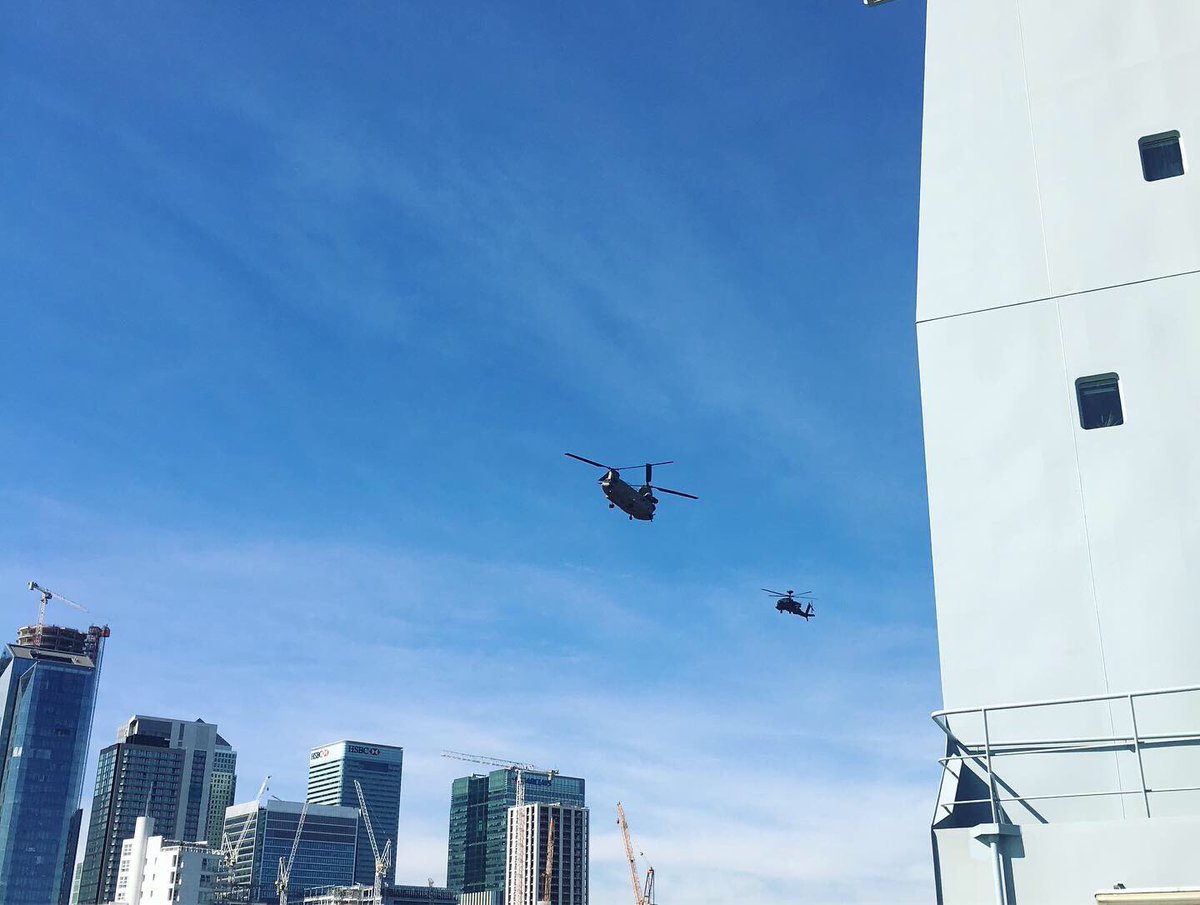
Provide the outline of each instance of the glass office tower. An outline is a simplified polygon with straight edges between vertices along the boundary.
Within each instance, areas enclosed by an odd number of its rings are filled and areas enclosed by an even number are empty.
[[[307,799],[310,803],[358,808],[359,802],[354,782],[358,781],[362,788],[373,829],[380,849],[391,839],[394,851],[397,843],[403,759],[403,747],[344,740],[310,750]],[[375,862],[364,823],[358,842],[354,882],[370,886],[374,883]],[[393,878],[388,876],[384,881],[390,883]]]
[[[275,884],[279,874],[279,859],[289,857],[298,834],[304,803],[270,799],[232,806],[227,812],[224,830],[231,840],[239,839],[247,821],[251,824],[236,855],[236,865],[233,872],[231,898],[236,901],[277,905],[279,897]],[[288,895],[290,902],[301,902],[308,891],[318,887],[351,885],[354,870],[356,843],[360,834],[358,809],[309,804],[291,868]]]
[[[136,715],[117,729],[117,742],[100,752],[81,882],[80,904],[111,902],[115,894],[123,840],[132,837],[137,817],[147,815],[154,817],[159,832],[167,838],[188,842],[211,840],[214,834],[209,820],[216,819],[216,844],[218,848],[225,807],[232,803],[231,778],[224,775],[235,763],[232,749],[218,733],[216,725],[199,720],[184,720]]]
[[[447,887],[457,893],[494,892],[498,899],[503,897],[506,880],[506,855],[508,808],[516,805],[516,773],[508,769],[498,769],[486,775],[474,775],[457,779],[452,783],[447,873]],[[526,772],[524,778],[526,803],[556,803],[581,808],[585,806],[585,781],[581,778]]]
[[[69,896],[74,855],[72,840],[78,836],[78,809],[104,641],[110,635],[107,627],[93,626],[86,632],[50,626],[22,628],[18,637],[29,644],[7,644],[0,653],[0,886],[0,903],[59,903]],[[54,640],[48,647],[33,646],[44,638]]]
[[[215,851],[221,848],[225,811],[235,803],[236,787],[236,753],[222,737],[217,735],[213,757],[208,809],[208,841],[211,849]]]

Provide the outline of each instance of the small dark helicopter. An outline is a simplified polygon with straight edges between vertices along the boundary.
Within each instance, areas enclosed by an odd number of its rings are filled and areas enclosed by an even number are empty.
[[[700,499],[691,494],[652,485],[652,469],[656,466],[674,464],[670,461],[655,463],[645,463],[645,482],[640,488],[636,489],[620,477],[620,470],[568,452],[567,456],[590,465],[605,469],[605,473],[599,480],[602,489],[609,502],[609,508],[619,508],[629,516],[630,520],[635,519],[649,521],[653,520],[656,506],[660,501],[654,496],[654,491],[666,493],[694,500]],[[641,466],[623,466],[628,469]]]
[[[776,610],[781,613],[789,613],[802,617],[807,621],[815,615],[813,607],[813,599],[809,596],[812,592],[807,590],[796,596],[794,591],[789,589],[786,594],[768,589],[761,589],[773,597],[777,598],[775,605]]]

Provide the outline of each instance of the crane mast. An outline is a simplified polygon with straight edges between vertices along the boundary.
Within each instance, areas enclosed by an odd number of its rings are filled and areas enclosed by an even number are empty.
[[[290,881],[290,872],[294,862],[310,803],[306,801],[302,808],[296,834],[294,838],[291,850],[287,859],[280,858],[276,886],[279,896],[279,905],[287,905],[288,889]]]
[[[631,881],[635,897],[635,905],[653,905],[654,899],[654,884],[655,878],[653,866],[648,867],[643,891],[643,885],[639,878],[638,870],[630,833],[622,804],[617,802],[618,822],[621,829],[630,871]]]
[[[226,894],[229,899],[233,899],[234,887],[234,874],[240,852],[251,825],[257,818],[253,821],[248,814],[236,842],[232,841],[227,833],[223,833],[222,840],[222,863],[225,875],[225,881],[229,887]],[[271,778],[269,774],[261,784],[255,799],[256,806],[260,802],[269,788]]]
[[[622,804],[618,801],[617,805],[618,817],[618,823],[621,829],[630,871],[631,881],[635,897],[635,905],[645,905],[635,856],[629,830]]]
[[[354,780],[354,784],[357,794],[363,819],[366,826],[369,841],[375,861],[375,873],[372,905],[381,905],[383,880],[391,866],[391,838],[387,839],[383,851],[379,849],[362,788],[359,780]]]
[[[47,606],[50,600],[57,600],[83,613],[89,613],[88,609],[64,596],[53,592],[41,586],[36,582],[30,581],[27,588],[40,594],[39,612],[34,635],[35,645],[41,644]]]
[[[543,875],[541,905],[550,905],[550,898],[553,866],[555,851],[555,834],[556,824],[555,817],[551,815],[548,828],[547,853],[545,867]]]

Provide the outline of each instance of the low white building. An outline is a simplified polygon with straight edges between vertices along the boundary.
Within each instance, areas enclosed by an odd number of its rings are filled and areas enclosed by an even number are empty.
[[[220,855],[209,850],[204,842],[180,842],[153,835],[155,821],[148,817],[138,817],[134,836],[123,841],[114,902],[120,905],[154,905],[170,903],[174,905],[214,905],[220,875]]]

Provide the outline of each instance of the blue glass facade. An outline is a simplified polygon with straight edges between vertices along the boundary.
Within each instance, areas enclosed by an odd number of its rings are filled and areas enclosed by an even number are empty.
[[[508,808],[516,805],[516,773],[510,770],[500,768],[485,776],[478,775],[456,779],[452,785],[448,848],[447,887],[458,893],[496,892],[502,896],[505,889],[505,866]],[[524,779],[526,803],[557,803],[578,807],[585,807],[585,781],[581,778],[528,772]]]
[[[80,632],[78,653],[7,644],[0,653],[0,823],[0,901],[9,905],[45,905],[59,902],[70,885],[75,850],[67,850],[78,834],[77,816],[99,673],[99,656],[107,629],[96,629],[86,637]],[[85,637],[93,642],[94,659],[84,654]]]
[[[233,806],[226,815],[225,832],[232,839],[238,839],[246,820],[254,823],[237,855],[234,884],[242,901],[248,888],[250,902],[277,905],[279,896],[275,887],[280,859],[288,857],[297,834],[303,803],[270,800],[257,804]],[[357,809],[310,805],[291,870],[288,901],[301,901],[306,891],[319,887],[352,885],[359,825]]]
[[[390,838],[395,851],[397,839],[402,777],[403,751],[401,747],[375,743],[344,740],[310,750],[307,799],[310,803],[358,808],[359,804],[354,782],[360,783],[378,845],[382,849]],[[367,886],[374,883],[375,862],[364,823],[359,834],[354,881]]]
[[[122,842],[133,836],[137,817],[147,815],[154,818],[157,827],[174,827],[177,821],[184,750],[169,747],[167,741],[160,738],[136,735],[102,750],[99,757],[78,901],[83,905],[110,902],[115,897]]]

